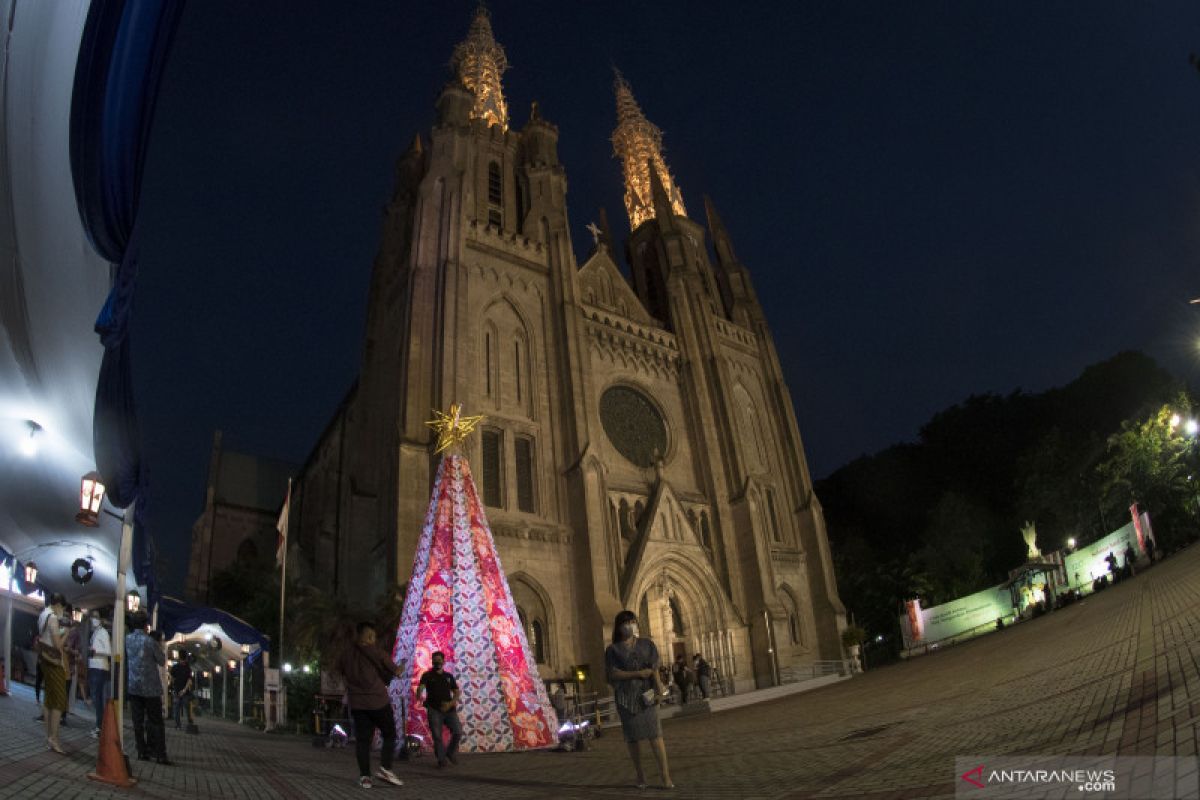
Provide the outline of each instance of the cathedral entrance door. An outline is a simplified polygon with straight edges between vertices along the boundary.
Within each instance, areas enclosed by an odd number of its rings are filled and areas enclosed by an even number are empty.
[[[681,641],[674,641],[672,644],[672,661],[682,656],[686,660],[687,656],[686,649],[686,643]]]

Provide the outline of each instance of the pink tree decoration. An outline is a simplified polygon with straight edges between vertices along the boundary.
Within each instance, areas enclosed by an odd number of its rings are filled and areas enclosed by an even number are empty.
[[[527,642],[468,463],[462,455],[451,452],[442,457],[417,550],[393,653],[393,660],[407,664],[404,679],[392,682],[390,690],[398,727],[403,729],[402,714],[407,712],[407,734],[420,736],[425,750],[433,750],[426,714],[417,694],[420,676],[431,667],[433,651],[445,654],[445,670],[455,676],[462,693],[458,711],[464,734],[460,746],[464,752],[499,752],[556,746],[558,723]]]

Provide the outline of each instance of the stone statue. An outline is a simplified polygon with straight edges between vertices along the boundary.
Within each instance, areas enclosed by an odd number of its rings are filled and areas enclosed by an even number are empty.
[[[1038,559],[1042,556],[1036,545],[1036,527],[1034,522],[1026,521],[1022,527],[1021,532],[1027,546],[1027,561],[1033,561]]]

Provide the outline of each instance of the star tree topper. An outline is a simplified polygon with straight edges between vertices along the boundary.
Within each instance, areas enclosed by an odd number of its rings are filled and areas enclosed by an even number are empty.
[[[476,426],[484,417],[483,415],[463,416],[461,404],[452,404],[447,414],[434,409],[435,419],[425,422],[438,433],[438,443],[435,453],[440,453],[447,449],[463,442],[474,430]]]

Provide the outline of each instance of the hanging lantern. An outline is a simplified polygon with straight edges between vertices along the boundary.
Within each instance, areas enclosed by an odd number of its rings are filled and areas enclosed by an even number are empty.
[[[139,610],[141,602],[140,594],[136,591],[130,591],[127,595],[127,610],[131,613],[135,613]]]
[[[71,570],[71,574],[74,581],[81,585],[87,584],[93,578],[93,568],[90,562],[84,558],[78,558],[72,563]]]
[[[35,587],[38,573],[38,568],[35,562],[29,560],[24,567],[25,583],[27,587]]]
[[[80,509],[75,518],[77,522],[89,527],[99,527],[98,517],[106,488],[99,473],[92,471],[83,476],[81,482]]]

